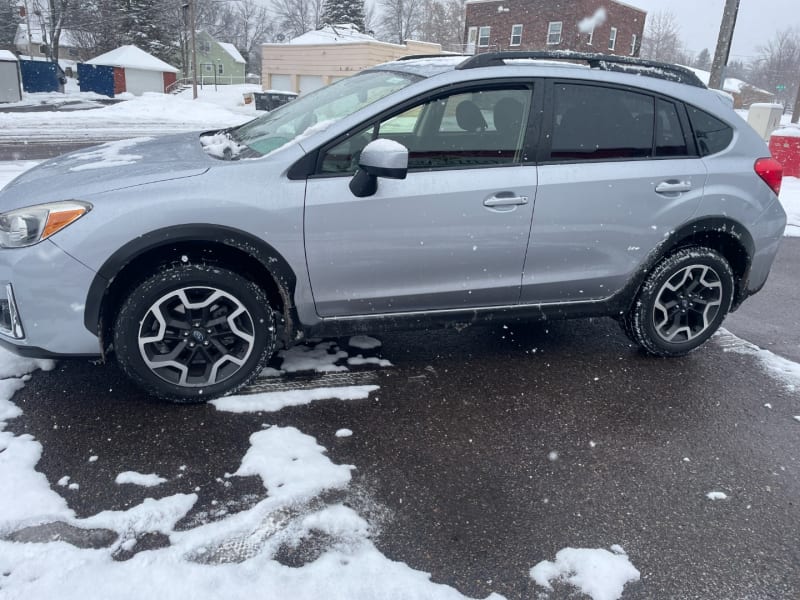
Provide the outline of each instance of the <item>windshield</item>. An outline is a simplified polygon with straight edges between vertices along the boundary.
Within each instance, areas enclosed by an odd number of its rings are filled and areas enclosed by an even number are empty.
[[[246,147],[260,154],[266,154],[292,141],[323,129],[335,121],[345,117],[370,104],[423,78],[414,74],[385,71],[370,71],[342,79],[307,95],[302,96],[267,114],[230,131],[230,135],[238,144]]]

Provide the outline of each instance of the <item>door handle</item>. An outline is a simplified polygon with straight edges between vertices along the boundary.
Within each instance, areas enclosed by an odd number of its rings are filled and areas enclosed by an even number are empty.
[[[508,197],[504,197],[492,196],[483,202],[484,206],[489,207],[499,207],[519,205],[524,205],[528,203],[528,197],[524,196]]]
[[[667,181],[663,181],[655,187],[655,193],[678,193],[690,191],[692,187],[691,181],[680,181],[671,180]]]

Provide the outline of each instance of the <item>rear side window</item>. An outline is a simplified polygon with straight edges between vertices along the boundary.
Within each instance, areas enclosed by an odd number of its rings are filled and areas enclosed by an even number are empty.
[[[691,106],[687,106],[691,122],[700,152],[701,156],[706,156],[720,152],[729,146],[733,137],[733,130],[729,125],[707,113]]]
[[[654,98],[648,95],[617,89],[577,84],[557,84],[554,89],[554,116],[551,152],[551,159],[608,160],[648,157],[652,155],[654,134]]]

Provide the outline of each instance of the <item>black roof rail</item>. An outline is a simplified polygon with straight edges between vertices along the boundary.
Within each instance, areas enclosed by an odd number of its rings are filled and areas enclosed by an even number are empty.
[[[685,67],[632,57],[567,51],[505,51],[501,52],[490,52],[474,55],[458,65],[456,70],[494,66],[500,66],[505,64],[504,60],[512,60],[517,59],[579,61],[586,62],[591,68],[612,71],[643,75],[703,88],[707,87],[693,71]]]
[[[396,61],[404,61],[431,58],[467,58],[472,56],[455,53],[438,53],[436,54],[420,54],[408,55],[404,56],[394,59]]]

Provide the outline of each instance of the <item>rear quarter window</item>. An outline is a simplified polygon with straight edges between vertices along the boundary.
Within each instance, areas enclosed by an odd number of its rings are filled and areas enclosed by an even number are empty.
[[[701,156],[706,156],[718,153],[727,148],[730,144],[733,138],[733,130],[731,126],[727,124],[706,112],[691,106],[687,106],[690,119],[694,133]]]

